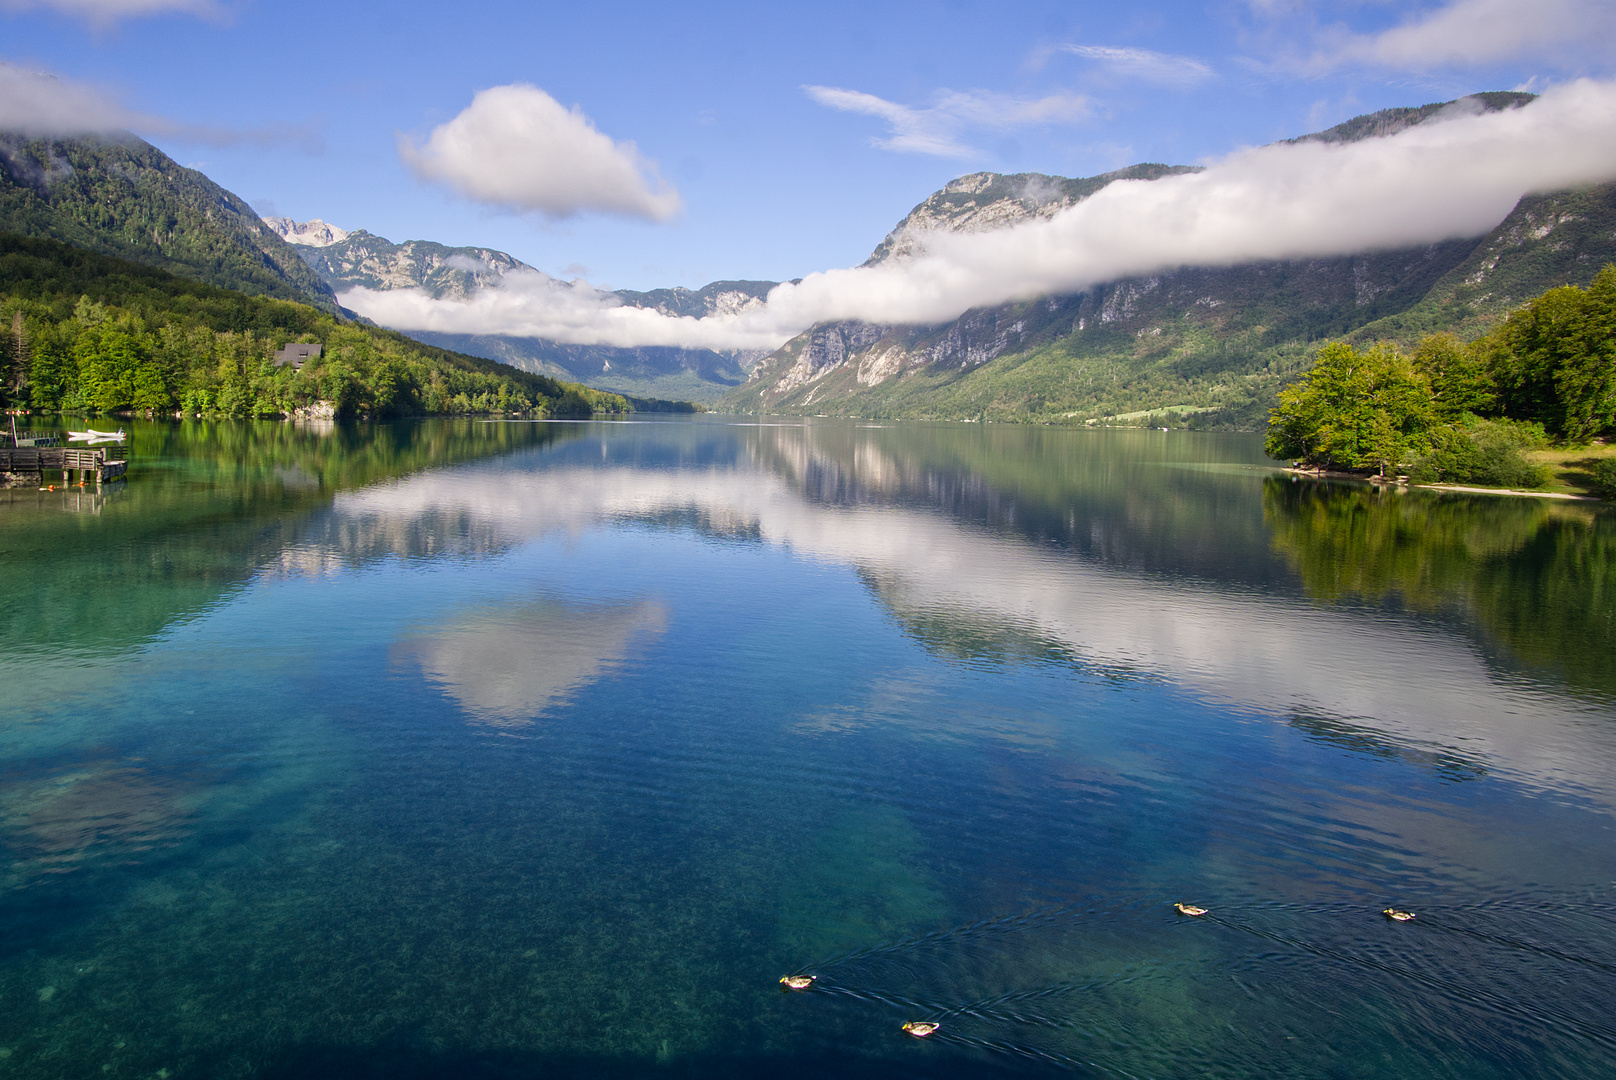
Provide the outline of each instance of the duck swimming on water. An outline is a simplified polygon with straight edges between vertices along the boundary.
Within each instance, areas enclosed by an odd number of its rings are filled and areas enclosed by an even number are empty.
[[[789,975],[782,977],[779,981],[783,988],[792,991],[804,991],[811,987],[818,975]]]
[[[935,1022],[919,1021],[914,1021],[904,1024],[902,1030],[907,1034],[916,1038],[927,1038],[939,1030],[941,1025]]]
[[[1387,918],[1393,921],[1402,922],[1412,921],[1416,918],[1415,914],[1409,911],[1393,908],[1388,908],[1383,910],[1382,914]]]
[[[1208,913],[1208,909],[1185,903],[1174,903],[1175,910],[1182,915],[1191,916],[1202,916]]]

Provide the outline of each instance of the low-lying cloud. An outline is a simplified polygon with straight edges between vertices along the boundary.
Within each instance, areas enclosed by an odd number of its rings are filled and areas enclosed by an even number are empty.
[[[462,334],[489,334],[541,338],[565,344],[593,344],[630,348],[656,345],[719,350],[776,348],[791,336],[768,320],[745,321],[739,316],[688,317],[666,315],[654,309],[628,306],[612,293],[598,290],[585,281],[566,282],[536,270],[518,269],[505,273],[498,286],[479,289],[464,301],[439,300],[420,289],[396,290],[352,289],[339,294],[341,304],[384,326],[397,329]]]
[[[633,142],[614,142],[577,108],[568,109],[535,85],[513,84],[480,91],[459,115],[434,129],[421,145],[401,135],[397,144],[401,159],[419,178],[449,187],[468,199],[514,212],[564,218],[588,211],[663,221],[678,214],[682,205],[678,193],[659,178],[655,164],[642,157]]]
[[[1076,122],[1089,118],[1093,108],[1084,96],[1061,92],[1040,98],[1022,98],[982,91],[970,92],[940,91],[933,105],[919,109],[895,103],[865,92],[811,84],[802,88],[812,100],[831,109],[877,117],[887,122],[890,134],[870,140],[876,148],[969,160],[983,157],[982,152],[961,140],[965,130],[998,131]]]
[[[35,138],[66,138],[99,135],[115,135],[130,131],[212,146],[228,146],[246,143],[261,145],[296,145],[311,153],[321,150],[320,138],[308,128],[286,125],[248,129],[234,129],[187,124],[127,107],[109,93],[89,85],[0,60],[0,131],[20,133]]]
[[[1119,181],[1052,217],[979,233],[926,232],[915,235],[915,254],[868,267],[823,271],[773,289],[765,304],[733,315],[690,320],[623,306],[610,294],[540,276],[507,275],[503,286],[479,292],[466,303],[434,301],[421,292],[345,293],[344,303],[379,322],[401,329],[548,337],[567,342],[628,346],[661,345],[730,349],[774,347],[815,323],[842,319],[888,324],[942,324],[972,308],[1077,291],[1117,279],[1183,267],[1333,256],[1483,235],[1503,219],[1523,195],[1616,179],[1616,83],[1584,80],[1550,90],[1533,103],[1510,111],[1478,114],[1463,109],[1389,137],[1344,144],[1280,144],[1237,152],[1198,172],[1149,181]]]
[[[95,88],[61,79],[47,72],[37,71],[0,61],[0,130],[16,132],[35,137],[66,136],[102,133],[151,126],[162,121],[158,118],[131,110]]]

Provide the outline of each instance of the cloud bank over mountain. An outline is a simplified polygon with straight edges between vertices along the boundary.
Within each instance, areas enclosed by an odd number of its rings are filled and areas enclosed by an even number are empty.
[[[421,145],[401,134],[397,149],[404,163],[421,179],[446,186],[473,201],[520,213],[535,213],[558,220],[589,211],[665,222],[681,211],[679,194],[659,178],[655,164],[642,158],[633,142],[616,142],[598,130],[579,108],[566,108],[544,91],[529,84],[511,84],[480,91],[459,115],[434,129]]]
[[[131,131],[211,146],[292,144],[312,153],[321,150],[321,139],[310,129],[293,125],[240,129],[185,124],[125,106],[113,96],[93,86],[0,60],[0,131],[20,133],[32,137],[73,137],[89,135],[115,135]]]
[[[480,288],[463,301],[434,299],[422,289],[352,289],[338,294],[341,304],[380,324],[398,330],[461,334],[490,334],[544,339],[564,344],[622,347],[665,346],[722,351],[740,349],[773,349],[788,338],[772,320],[747,321],[736,315],[701,318],[667,315],[653,309],[626,305],[613,293],[597,289],[584,280],[567,282],[533,269],[518,269],[505,273],[497,286]]]
[[[36,137],[94,134],[165,123],[158,118],[131,110],[104,93],[92,87],[61,79],[47,72],[30,70],[0,60],[0,130],[13,131]]]
[[[1553,89],[1519,109],[1479,114],[1464,108],[1388,137],[1349,143],[1284,143],[1236,152],[1198,172],[1148,181],[1119,181],[1050,218],[978,233],[929,232],[915,236],[914,254],[866,267],[823,271],[773,289],[765,305],[732,315],[689,320],[619,306],[586,285],[508,275],[504,284],[461,303],[436,301],[416,292],[344,293],[343,304],[398,329],[542,336],[574,344],[663,345],[728,349],[776,346],[815,323],[837,320],[925,324],[949,321],[970,308],[1077,291],[1111,280],[1191,265],[1222,266],[1254,261],[1332,256],[1482,235],[1501,221],[1522,195],[1616,179],[1616,82],[1583,80]]]

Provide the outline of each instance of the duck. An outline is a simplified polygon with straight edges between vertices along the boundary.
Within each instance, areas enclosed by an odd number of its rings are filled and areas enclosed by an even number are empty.
[[[925,1021],[913,1021],[904,1024],[902,1030],[907,1034],[915,1038],[926,1038],[937,1032],[941,1027],[940,1023]]]
[[[1416,917],[1414,913],[1406,910],[1392,908],[1388,908],[1383,910],[1382,914],[1387,918],[1393,921],[1402,922],[1413,921]]]
[[[1180,902],[1174,905],[1175,909],[1179,914],[1189,916],[1202,916],[1208,914],[1208,909],[1194,905]]]
[[[804,991],[810,988],[817,978],[817,975],[787,975],[778,980],[784,989],[794,991]]]

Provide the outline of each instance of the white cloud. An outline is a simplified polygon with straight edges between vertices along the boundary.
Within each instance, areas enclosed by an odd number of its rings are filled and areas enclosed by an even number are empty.
[[[485,274],[490,272],[494,269],[487,260],[463,254],[455,254],[448,257],[445,261],[445,265],[464,272],[478,274]]]
[[[1166,54],[1135,48],[1068,44],[1060,47],[1062,51],[1097,63],[1116,75],[1164,85],[1185,87],[1195,85],[1215,77],[1213,70],[1203,63],[1188,57]]]
[[[113,96],[93,86],[61,78],[47,72],[29,69],[0,60],[0,131],[16,132],[35,137],[69,137],[130,131],[216,147],[248,143],[263,145],[296,144],[313,153],[321,147],[319,139],[310,129],[287,125],[241,130],[186,124],[126,107]]]
[[[1454,0],[1446,5],[1420,13],[1396,27],[1374,34],[1356,34],[1342,29],[1324,36],[1303,66],[1314,73],[1353,64],[1368,64],[1399,71],[1423,72],[1446,68],[1465,69],[1521,60],[1543,60],[1562,67],[1595,58],[1606,61],[1616,58],[1616,7],[1607,0]]]
[[[220,6],[213,0],[0,0],[0,9],[18,12],[39,9],[51,10],[77,18],[98,27],[110,26],[126,19],[179,13],[213,17],[221,14]]]
[[[773,349],[792,336],[767,320],[750,322],[737,315],[702,318],[670,316],[653,309],[628,306],[612,293],[601,291],[582,280],[567,282],[525,267],[507,272],[497,285],[481,288],[462,301],[437,300],[419,289],[375,291],[359,287],[339,294],[341,304],[387,327],[403,330],[538,337],[566,344],[600,344],[626,348],[656,345],[716,349]]]
[[[111,97],[92,87],[64,80],[46,72],[29,70],[0,60],[0,130],[18,132],[32,136],[67,136],[112,132],[164,123],[159,119],[127,109]]]
[[[1582,80],[1552,89],[1524,108],[1476,115],[1455,109],[1451,118],[1416,126],[1390,137],[1346,144],[1286,143],[1238,152],[1196,173],[1148,181],[1120,181],[1050,218],[979,233],[929,232],[917,236],[919,254],[865,268],[829,270],[772,290],[766,304],[729,316],[683,319],[617,305],[610,295],[544,277],[507,275],[504,287],[481,291],[466,303],[433,301],[418,293],[348,293],[343,303],[382,323],[402,329],[540,336],[575,343],[684,346],[726,349],[770,347],[815,323],[834,320],[926,324],[949,321],[970,308],[1081,290],[1104,282],[1186,266],[1232,265],[1257,260],[1326,257],[1483,234],[1500,222],[1523,194],[1616,179],[1616,83]]]
[[[871,140],[878,148],[902,152],[914,152],[969,160],[981,157],[981,152],[959,140],[966,129],[999,130],[1077,122],[1087,118],[1092,110],[1088,101],[1080,95],[1061,93],[1031,100],[986,92],[940,91],[933,106],[918,110],[863,92],[831,87],[810,85],[803,88],[815,102],[840,111],[874,116],[888,122],[890,135]]]
[[[591,211],[664,221],[681,210],[679,194],[657,177],[655,165],[642,157],[632,142],[615,142],[603,133],[576,107],[570,111],[541,89],[524,83],[481,90],[466,109],[449,122],[435,128],[421,146],[400,135],[398,147],[401,158],[420,178],[445,185],[470,199],[516,212],[536,212],[554,219]]]

